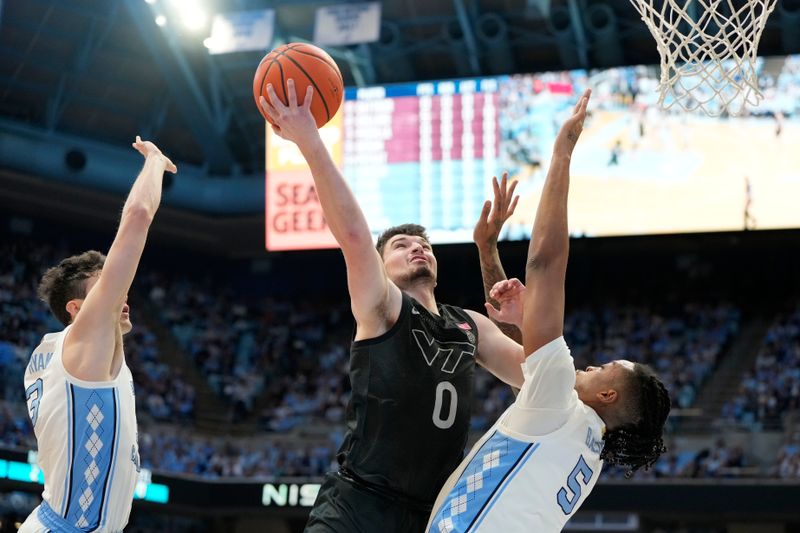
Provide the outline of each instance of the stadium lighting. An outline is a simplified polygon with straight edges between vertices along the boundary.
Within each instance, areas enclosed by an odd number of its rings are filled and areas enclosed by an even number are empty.
[[[184,25],[189,29],[193,31],[199,31],[205,27],[208,19],[208,15],[202,10],[197,10],[199,11],[188,12],[181,17]]]
[[[156,0],[145,0],[145,2],[152,5],[153,4],[155,4]]]
[[[159,15],[155,17],[155,22],[157,25],[162,27],[166,25],[167,21],[167,18],[163,15]]]
[[[172,6],[177,12],[178,17],[186,28],[191,31],[199,31],[205,28],[208,22],[208,14],[199,1],[195,0],[182,0],[180,1],[173,1]]]

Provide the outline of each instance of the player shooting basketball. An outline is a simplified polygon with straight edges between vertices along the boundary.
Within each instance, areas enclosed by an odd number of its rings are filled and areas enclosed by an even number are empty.
[[[293,80],[288,80],[288,106],[281,101],[269,85],[270,104],[262,96],[261,104],[278,135],[297,144],[311,170],[326,220],[344,255],[356,331],[351,349],[350,376],[353,390],[347,413],[348,432],[338,455],[340,470],[328,476],[321,489],[305,530],[309,532],[421,532],[424,528],[437,492],[462,456],[468,433],[474,366],[476,361],[510,385],[521,386],[522,348],[482,314],[438,303],[434,295],[437,278],[437,262],[424,228],[413,223],[392,228],[383,233],[375,246],[365,218],[353,194],[323,144],[310,110],[313,94],[309,87],[302,105],[298,105]]]
[[[64,327],[62,332],[46,334],[32,355],[24,377],[28,408],[38,445],[38,459],[45,481],[42,504],[34,510],[21,527],[20,533],[69,532],[119,532],[127,524],[140,465],[138,450],[133,378],[124,358],[122,337],[132,329],[127,298],[145,244],[148,231],[160,202],[164,171],[177,172],[176,166],[153,144],[138,137],[132,146],[145,157],[144,166],[132,187],[124,206],[118,230],[107,256],[93,250],[67,258],[44,273],[38,292]]]
[[[648,367],[622,360],[577,372],[563,337],[566,273],[569,245],[567,210],[570,157],[581,132],[590,95],[587,90],[557,136],[550,168],[543,190],[534,224],[526,266],[527,289],[516,279],[498,282],[490,293],[501,305],[500,311],[489,310],[494,319],[516,325],[522,332],[525,353],[529,354],[523,365],[525,382],[513,405],[501,417],[495,425],[479,440],[440,492],[427,530],[431,533],[461,532],[546,533],[559,531],[592,490],[604,462],[629,467],[629,472],[652,464],[664,450],[661,434],[671,405],[666,389]]]

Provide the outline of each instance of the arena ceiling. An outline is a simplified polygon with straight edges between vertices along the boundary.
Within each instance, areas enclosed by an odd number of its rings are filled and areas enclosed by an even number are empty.
[[[0,0],[0,118],[6,123],[23,124],[49,135],[70,135],[125,147],[137,133],[156,140],[177,161],[199,165],[203,172],[216,175],[258,175],[263,171],[264,133],[263,121],[255,109],[251,92],[252,74],[262,54],[257,51],[211,56],[201,42],[208,32],[190,33],[168,23],[162,27],[155,24],[152,5],[140,0]],[[658,62],[654,41],[627,0],[387,0],[383,1],[381,42],[329,50],[340,65],[346,84],[354,85]],[[312,39],[315,8],[337,0],[201,0],[208,13],[272,7],[276,9],[276,42]],[[787,29],[781,10],[800,12],[800,0],[781,0],[761,43],[761,53],[769,55],[797,52],[799,28]],[[184,0],[156,0],[166,7]]]

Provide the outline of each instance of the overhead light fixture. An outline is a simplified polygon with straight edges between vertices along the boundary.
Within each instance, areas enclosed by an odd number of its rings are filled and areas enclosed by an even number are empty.
[[[199,31],[205,29],[209,19],[207,11],[203,7],[200,1],[195,0],[172,1],[172,6],[184,27],[191,31]]]
[[[183,23],[186,28],[192,31],[198,31],[203,29],[207,25],[208,15],[202,10],[200,10],[184,13],[181,18]]]
[[[163,15],[157,15],[155,19],[155,23],[159,26],[165,26],[167,22],[167,18]]]
[[[156,0],[145,0],[145,2],[152,5],[153,4],[155,4]]]

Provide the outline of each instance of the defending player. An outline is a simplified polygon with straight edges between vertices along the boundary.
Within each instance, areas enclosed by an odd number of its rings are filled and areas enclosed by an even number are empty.
[[[671,404],[666,390],[649,368],[622,360],[577,372],[563,336],[565,295],[564,288],[568,254],[567,205],[570,157],[582,127],[590,94],[587,90],[556,138],[552,161],[536,215],[526,266],[527,290],[517,279],[498,282],[490,294],[502,305],[500,311],[489,311],[498,320],[515,324],[522,332],[525,352],[529,354],[523,365],[525,382],[514,404],[501,417],[495,425],[479,440],[441,490],[428,526],[429,533],[532,532],[546,533],[559,531],[592,490],[604,462],[627,466],[630,471],[651,465],[663,451],[662,432]]]
[[[140,465],[137,444],[137,426],[132,375],[125,361],[122,337],[132,329],[126,298],[145,244],[148,231],[160,202],[164,171],[177,172],[176,166],[152,143],[137,137],[132,146],[145,157],[144,167],[132,187],[124,206],[117,234],[106,257],[97,251],[90,251],[65,259],[44,273],[38,293],[65,328],[60,332],[46,334],[32,355],[24,379],[28,408],[38,445],[38,460],[45,479],[42,504],[34,510],[21,527],[20,533],[69,532],[120,532],[127,524]]]
[[[350,377],[353,390],[347,414],[348,431],[338,455],[341,470],[326,477],[306,527],[307,532],[423,532],[437,492],[461,458],[468,432],[475,360],[511,385],[520,386],[523,378],[520,365],[523,355],[520,345],[505,337],[489,319],[478,313],[438,303],[434,295],[438,266],[424,228],[412,223],[385,231],[375,245],[360,207],[323,144],[310,111],[312,92],[310,87],[302,105],[298,105],[293,80],[288,80],[288,107],[278,99],[272,87],[268,87],[271,105],[262,97],[261,105],[274,123],[275,133],[297,144],[310,167],[325,218],[344,255],[356,331],[351,350]]]

